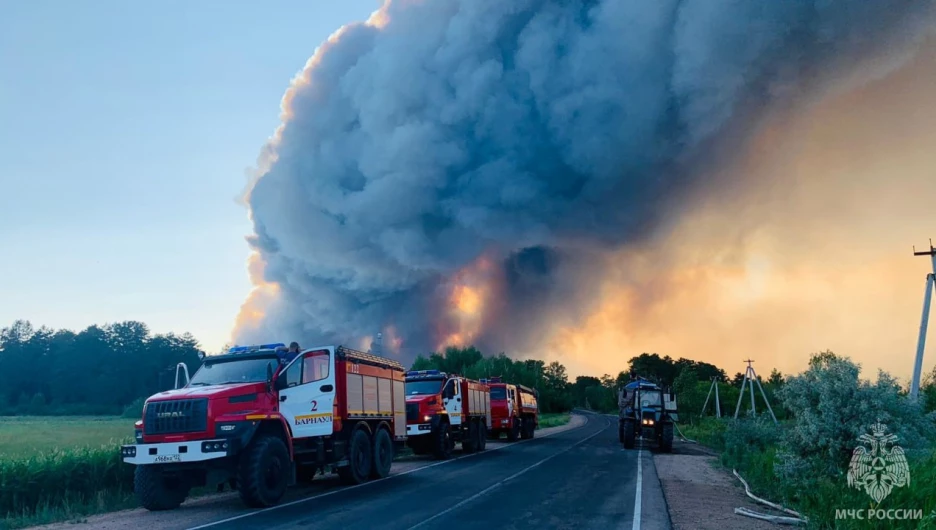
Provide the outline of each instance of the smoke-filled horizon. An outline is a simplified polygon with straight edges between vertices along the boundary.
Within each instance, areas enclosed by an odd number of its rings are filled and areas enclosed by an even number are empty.
[[[596,313],[626,306],[620,321],[601,324],[626,330],[648,317],[641,314],[680,294],[660,287],[661,271],[688,270],[669,252],[653,251],[692,221],[689,216],[717,198],[738,197],[739,218],[750,189],[763,191],[784,178],[768,172],[744,174],[736,169],[788,109],[803,109],[837,91],[847,92],[899,69],[933,28],[933,3],[879,0],[754,2],[691,0],[654,2],[437,0],[389,2],[366,23],[348,25],[320,47],[283,97],[283,124],[265,149],[246,197],[253,223],[251,275],[257,287],[243,307],[234,335],[237,341],[351,342],[365,348],[374,332],[383,330],[385,349],[409,358],[447,344],[473,343],[490,352],[590,356],[567,337],[592,327]],[[711,243],[722,258],[735,264],[763,219],[748,227],[732,226]],[[627,291],[626,301],[607,294],[610,278]],[[632,356],[604,350],[595,357]]]

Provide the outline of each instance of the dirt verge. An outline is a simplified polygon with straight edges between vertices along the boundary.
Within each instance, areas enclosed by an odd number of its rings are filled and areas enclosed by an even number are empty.
[[[769,507],[756,503],[746,496],[743,488],[738,480],[728,472],[718,467],[717,458],[700,446],[676,441],[672,454],[654,454],[654,461],[662,487],[674,530],[716,530],[777,529],[775,524],[733,513],[736,507],[745,507],[758,512],[773,515],[774,513]]]

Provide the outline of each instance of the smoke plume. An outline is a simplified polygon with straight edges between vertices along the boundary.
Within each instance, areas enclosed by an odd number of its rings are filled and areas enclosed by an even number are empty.
[[[244,304],[234,334],[236,341],[298,340],[302,343],[341,342],[366,347],[375,331],[385,331],[384,348],[407,358],[448,344],[473,343],[489,350],[535,355],[545,347],[558,356],[577,348],[568,335],[594,324],[595,313],[625,306],[621,322],[605,322],[605,326],[631,327],[666,297],[678,297],[676,274],[693,272],[673,254],[649,251],[685,231],[687,215],[700,220],[715,207],[737,210],[738,219],[752,208],[750,189],[767,190],[775,173],[743,174],[741,160],[756,148],[770,150],[770,131],[784,115],[889,75],[912,57],[934,25],[934,3],[908,0],[769,1],[705,0],[614,1],[610,0],[390,0],[366,22],[345,26],[318,49],[284,95],[282,123],[263,152],[246,196],[254,229],[250,270],[256,288]],[[750,217],[751,227],[725,223],[714,240],[719,262],[730,268],[746,258],[751,235],[766,219]],[[608,299],[609,280],[628,293]]]

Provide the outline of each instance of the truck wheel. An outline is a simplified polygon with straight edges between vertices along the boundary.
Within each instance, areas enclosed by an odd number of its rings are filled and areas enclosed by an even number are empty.
[[[507,432],[507,440],[510,442],[515,442],[518,438],[520,434],[520,428],[519,419],[513,423],[511,428]]]
[[[393,444],[389,433],[386,429],[380,428],[374,438],[374,444],[372,469],[370,474],[371,478],[378,479],[389,476],[393,457]]]
[[[624,438],[623,442],[625,448],[630,449],[634,448],[636,439],[635,426],[634,421],[630,420],[626,420],[623,422]]]
[[[674,432],[674,428],[673,423],[667,422],[662,425],[662,430],[661,449],[667,453],[671,453],[672,451]]]
[[[473,420],[470,420],[468,426],[467,433],[462,440],[462,446],[464,453],[469,454],[476,452],[477,448],[477,435],[478,429],[477,422]]]
[[[433,447],[434,456],[438,459],[447,459],[451,457],[452,450],[454,443],[451,436],[451,429],[448,423],[444,422],[441,423],[434,436],[434,449]]]
[[[360,484],[366,482],[370,474],[372,466],[372,452],[370,438],[364,429],[356,429],[351,436],[348,455],[349,465],[337,468],[339,476],[342,481],[349,484]]]
[[[244,503],[252,507],[269,507],[279,502],[285,493],[288,485],[291,463],[287,446],[280,437],[265,435],[260,437],[250,444],[239,461],[237,482],[239,494]]]
[[[534,426],[531,418],[524,418],[522,427],[521,436],[524,439],[532,439],[534,434]]]
[[[478,430],[477,428],[478,436],[478,451],[484,451],[485,449],[488,436],[486,424],[484,420],[481,420],[478,425]]]
[[[175,509],[185,500],[189,493],[190,487],[182,477],[174,476],[165,476],[157,466],[149,465],[137,465],[134,472],[134,490],[140,504],[149,511],[161,511]]]

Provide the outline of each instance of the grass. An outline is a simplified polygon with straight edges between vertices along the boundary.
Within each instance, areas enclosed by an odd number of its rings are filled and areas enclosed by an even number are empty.
[[[837,477],[817,476],[805,484],[795,486],[779,480],[775,471],[777,444],[760,446],[754,443],[740,444],[731,442],[732,436],[729,420],[706,419],[694,425],[679,425],[686,437],[717,451],[720,455],[719,463],[726,470],[736,469],[749,484],[754,494],[771,501],[784,504],[808,517],[811,523],[806,528],[847,530],[904,528],[919,530],[929,529],[936,530],[936,485],[936,453],[908,457],[911,481],[907,486],[896,488],[878,505],[862,490],[848,487],[846,474]],[[874,521],[850,519],[836,519],[835,509],[903,509],[922,510],[923,520],[882,520]],[[772,513],[769,508],[764,507],[763,513]]]
[[[77,448],[98,448],[104,445],[111,447],[132,440],[134,420],[116,417],[86,416],[50,416],[46,417],[30,416],[0,417],[0,455],[7,457],[27,457],[56,450],[69,450]]]
[[[566,424],[570,421],[571,415],[568,411],[563,413],[541,413],[539,416],[539,422],[538,429],[560,426]]]
[[[0,418],[0,530],[78,518],[83,516],[134,506],[131,493],[133,467],[124,465],[119,456],[118,444],[132,442],[133,420],[119,417],[83,416],[19,416]]]

